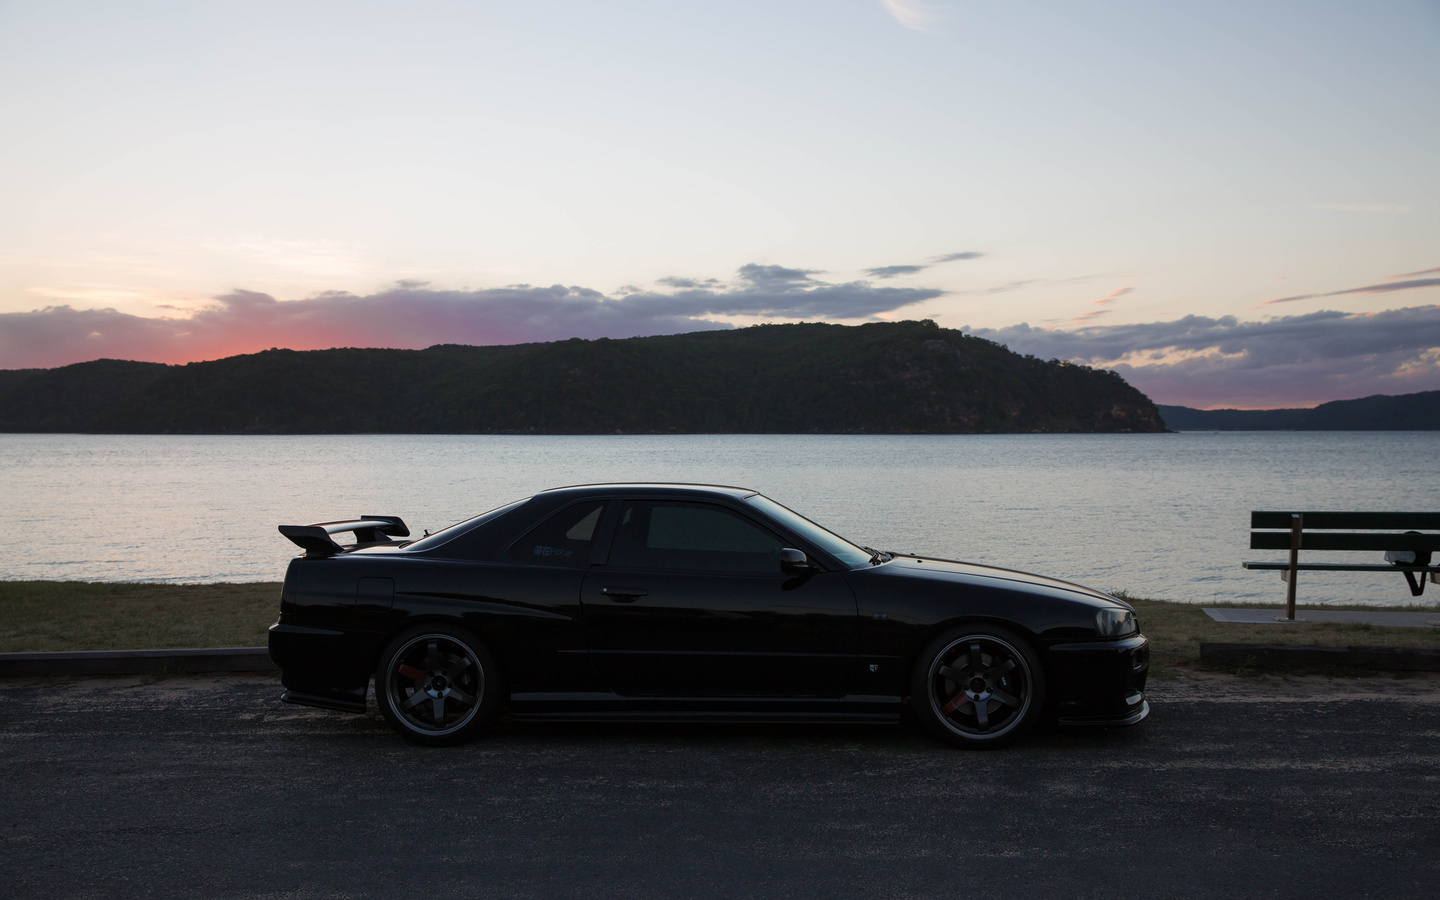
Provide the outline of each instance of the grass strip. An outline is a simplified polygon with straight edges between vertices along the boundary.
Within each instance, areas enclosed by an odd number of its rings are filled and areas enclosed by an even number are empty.
[[[0,652],[23,652],[265,646],[268,628],[278,617],[280,584],[276,583],[187,585],[90,582],[0,582]],[[1202,669],[1199,653],[1200,642],[1244,642],[1293,644],[1440,647],[1440,627],[1404,628],[1341,623],[1249,624],[1215,622],[1196,605],[1132,597],[1120,592],[1121,597],[1135,606],[1142,630],[1152,641],[1152,677],[1173,677],[1185,671]]]
[[[144,583],[0,581],[0,652],[162,649],[266,646],[268,628],[278,617],[281,588],[280,583],[181,585]]]
[[[1157,678],[1173,677],[1187,670],[1215,670],[1201,665],[1198,646],[1203,642],[1294,644],[1328,646],[1377,646],[1440,647],[1440,628],[1378,626],[1360,623],[1298,623],[1253,624],[1217,622],[1209,617],[1200,605],[1170,602],[1131,597],[1120,592],[1121,598],[1134,605],[1142,631],[1151,641],[1151,676]],[[1361,606],[1317,606],[1312,609],[1375,609]],[[1284,606],[1275,606],[1276,615],[1284,615]],[[1243,608],[1266,608],[1257,604],[1245,604]],[[1204,604],[1209,607],[1239,604]],[[1406,607],[1414,611],[1434,608]]]

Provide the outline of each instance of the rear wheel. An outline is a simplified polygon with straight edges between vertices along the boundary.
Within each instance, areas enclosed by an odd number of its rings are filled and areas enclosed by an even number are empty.
[[[980,749],[997,747],[1014,741],[1032,728],[1041,716],[1044,698],[1044,675],[1039,659],[1024,638],[999,626],[965,626],[945,633],[931,643],[919,657],[912,678],[912,704],[920,721],[936,736],[965,747]]]
[[[499,670],[491,655],[473,634],[456,626],[429,624],[403,631],[385,648],[376,672],[376,693],[381,712],[398,733],[413,742],[430,745],[446,745],[467,741],[495,719],[500,703]]]

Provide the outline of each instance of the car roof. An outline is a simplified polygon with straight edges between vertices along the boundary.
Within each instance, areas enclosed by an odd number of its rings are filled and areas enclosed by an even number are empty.
[[[756,490],[735,486],[680,483],[646,482],[604,483],[577,485],[553,488],[539,492],[536,496],[612,496],[626,494],[656,496],[694,496],[698,494],[716,497],[726,497],[738,500],[756,494]]]

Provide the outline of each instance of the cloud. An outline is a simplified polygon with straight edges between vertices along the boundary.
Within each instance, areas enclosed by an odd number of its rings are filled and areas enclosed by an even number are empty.
[[[1113,303],[1120,297],[1133,292],[1133,287],[1123,287],[1112,291],[1108,294],[1091,302],[1092,306],[1105,306]],[[1070,321],[1077,324],[1089,321],[1113,311],[1109,309],[1096,309],[1081,315]]]
[[[1440,267],[1435,267],[1414,272],[1406,273],[1394,276],[1390,276],[1392,279],[1397,278],[1411,278],[1416,276],[1425,275],[1433,273],[1440,273]]]
[[[929,266],[921,265],[893,265],[873,268],[864,270],[866,274],[872,277],[884,279],[903,275],[914,274],[925,270]]]
[[[940,264],[949,262],[975,259],[983,257],[985,254],[978,252],[967,251],[946,254],[931,258],[930,264]]]
[[[931,258],[926,264],[905,264],[876,267],[864,270],[865,274],[871,277],[883,279],[919,273],[934,266],[949,262],[974,259],[982,257],[983,253],[967,251],[946,254]]]
[[[1042,284],[1068,284],[1103,279],[1134,279],[1136,275],[1102,274],[1058,278],[1047,278],[1019,280],[987,287],[948,291],[951,296],[976,295],[990,295],[1017,290],[1031,285]]]
[[[1440,277],[1387,282],[1331,292],[1288,296],[1264,302],[1259,306],[1265,306],[1308,299],[1356,294],[1380,294],[1398,291],[1440,286]],[[1440,271],[1440,268],[1409,274],[1417,275]],[[1402,278],[1407,276],[1393,276]]]
[[[626,296],[623,301],[608,301],[606,305],[621,302],[642,315],[686,316],[698,320],[708,315],[740,315],[803,318],[853,319],[870,317],[942,295],[945,291],[929,288],[876,287],[864,281],[831,284],[811,277],[822,273],[818,270],[796,269],[773,265],[748,264],[738,269],[736,282],[722,289],[711,286],[683,288],[667,293],[650,292]]]
[[[299,350],[348,346],[421,348],[438,343],[508,344],[569,338],[628,337],[731,327],[713,317],[739,315],[786,318],[865,319],[943,294],[937,289],[876,287],[864,281],[832,284],[813,278],[817,271],[753,264],[742,267],[728,286],[711,279],[661,279],[667,290],[637,290],[610,296],[585,287],[516,285],[486,290],[447,291],[408,281],[368,296],[329,291],[298,301],[281,301],[262,293],[238,289],[186,317],[142,317],[107,309],[80,310],[60,305],[30,312],[0,314],[0,368],[50,367],[102,357],[177,362],[216,358],[281,346]]]
[[[814,285],[820,283],[809,277],[814,274],[824,274],[819,270],[792,269],[776,265],[761,265],[752,263],[740,267],[738,274],[741,280],[761,289],[773,289],[786,290]]]
[[[669,287],[680,288],[698,288],[714,286],[720,284],[719,280],[714,278],[696,279],[673,276],[667,276],[658,279],[658,283]],[[624,293],[636,293],[642,290],[637,287],[626,287]]]
[[[919,0],[881,0],[881,6],[895,18],[902,25],[913,30],[924,31],[926,27],[938,19],[938,14],[930,5]]]
[[[992,294],[1008,292],[1014,290],[1033,284],[1040,283],[1044,279],[1030,279],[1010,282],[981,289],[962,292],[972,294],[978,293],[985,294]]]
[[[1208,407],[1221,406],[1251,407],[1306,406],[1330,400],[1384,393],[1394,394],[1440,389],[1440,306],[1424,306],[1361,314],[1327,311],[1246,323],[1234,317],[1213,318],[1190,316],[1167,322],[1084,327],[1068,330],[1035,328],[1025,324],[999,329],[971,329],[971,333],[1038,357],[1066,359],[1116,371],[1160,403]]]

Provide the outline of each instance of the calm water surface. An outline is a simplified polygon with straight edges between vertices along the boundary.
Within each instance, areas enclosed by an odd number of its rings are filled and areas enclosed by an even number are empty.
[[[1189,433],[1160,435],[843,436],[779,435],[592,436],[170,436],[0,435],[0,486],[12,535],[0,562],[0,578],[189,582],[279,580],[295,549],[274,527],[375,514],[400,514],[417,535],[547,487],[586,482],[645,480],[709,482],[753,487],[864,545],[1036,571],[1097,587],[1190,602],[1284,600],[1278,576],[1241,570],[1241,560],[1281,556],[1247,549],[1250,509],[1435,509],[1440,486],[1440,432],[1382,433]],[[1299,596],[1308,601],[1410,603],[1401,576],[1303,574]]]

